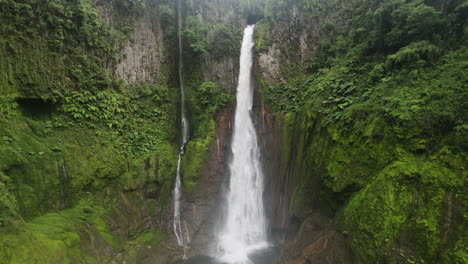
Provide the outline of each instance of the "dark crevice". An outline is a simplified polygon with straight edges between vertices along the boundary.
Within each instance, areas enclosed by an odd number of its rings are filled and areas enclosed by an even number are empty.
[[[24,114],[22,115],[35,119],[39,119],[48,118],[53,113],[57,110],[58,105],[52,101],[48,100],[44,100],[39,98],[19,98],[15,100],[19,104],[21,112]]]

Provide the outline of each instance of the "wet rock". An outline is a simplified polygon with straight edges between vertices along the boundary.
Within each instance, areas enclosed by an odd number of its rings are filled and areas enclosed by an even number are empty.
[[[147,199],[157,199],[159,196],[161,188],[161,184],[157,181],[152,181],[154,182],[147,183],[144,188],[144,197]]]
[[[218,261],[214,258],[207,256],[194,256],[196,257],[192,257],[184,261],[177,263],[178,264],[224,264]]]
[[[334,229],[333,225],[329,224],[326,218],[319,215],[315,214],[310,216],[303,222],[299,231],[294,239],[286,244],[282,251],[277,263],[288,263],[292,264],[301,263],[318,263],[323,264],[344,263],[351,263],[351,254],[346,242],[345,236]]]
[[[270,247],[270,248],[252,253],[249,257],[253,264],[270,264],[275,263],[275,259],[278,257],[279,253],[279,248],[275,247]]]
[[[207,254],[216,240],[216,230],[219,225],[222,218],[222,205],[223,193],[222,189],[227,169],[227,162],[230,152],[229,144],[231,139],[231,124],[232,113],[230,109],[222,113],[218,119],[216,133],[216,138],[212,143],[210,147],[209,157],[206,161],[205,167],[201,170],[200,177],[197,184],[191,193],[185,193],[182,209],[183,224],[189,231],[189,236],[191,243],[188,251],[188,255],[193,256]]]

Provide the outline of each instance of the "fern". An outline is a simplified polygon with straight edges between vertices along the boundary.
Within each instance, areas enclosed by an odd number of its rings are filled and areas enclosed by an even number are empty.
[[[400,67],[406,64],[411,64],[415,62],[420,60],[424,60],[429,62],[433,61],[440,56],[441,53],[439,48],[428,41],[420,41],[418,42],[414,42],[405,47],[401,48],[399,51],[394,54],[388,56],[385,64],[387,69],[391,69]]]

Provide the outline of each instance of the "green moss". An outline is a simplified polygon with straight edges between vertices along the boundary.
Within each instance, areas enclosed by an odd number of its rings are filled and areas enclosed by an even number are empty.
[[[339,60],[332,66],[306,77],[290,79],[286,85],[271,88],[265,95],[271,104],[288,106],[272,108],[285,114],[284,130],[286,155],[285,172],[295,175],[296,188],[291,206],[291,212],[300,216],[318,203],[322,213],[337,218],[342,227],[352,234],[352,248],[358,259],[364,263],[379,262],[392,263],[401,259],[422,262],[450,263],[450,258],[460,262],[464,253],[458,241],[467,236],[463,230],[455,231],[465,220],[454,216],[460,209],[454,209],[446,204],[463,203],[466,165],[465,137],[463,128],[466,118],[459,115],[464,104],[458,91],[465,86],[461,82],[465,77],[461,76],[466,49],[460,48],[451,51],[431,67],[413,65],[379,77],[377,81],[365,71],[351,69],[347,60]],[[297,86],[305,97],[302,101],[297,99]],[[363,69],[372,68],[373,63],[362,62]],[[322,183],[320,191],[317,195],[317,183]]]
[[[1,120],[0,137],[0,190],[0,232],[5,233],[6,244],[13,248],[0,247],[0,255],[9,263],[86,263],[96,263],[95,257],[99,259],[105,257],[105,253],[94,254],[87,246],[92,241],[96,247],[107,247],[117,251],[121,249],[121,240],[110,233],[105,218],[114,202],[107,199],[98,203],[84,202],[83,197],[111,191],[141,189],[148,184],[154,184],[161,187],[159,198],[161,207],[165,206],[170,193],[172,178],[175,172],[177,158],[175,145],[161,138],[153,148],[157,150],[136,158],[123,154],[113,140],[107,141],[107,134],[102,133],[111,129],[105,128],[93,129],[86,127],[74,126],[63,128],[51,127],[51,117],[24,116],[20,111],[19,115],[9,120]],[[16,230],[27,230],[28,235],[15,237]],[[72,209],[46,214],[64,207]],[[21,217],[27,220],[35,219],[25,224],[20,221]],[[131,227],[137,229],[128,232],[141,232],[141,227]],[[24,250],[26,244],[34,244],[28,250]],[[105,210],[101,209],[104,205],[110,208]],[[25,260],[29,254],[31,262]],[[19,254],[16,250],[23,250]]]
[[[190,192],[197,183],[199,177],[200,171],[205,164],[207,158],[209,147],[215,136],[215,127],[216,125],[214,120],[222,108],[232,103],[233,97],[224,91],[214,82],[205,82],[199,83],[197,79],[193,79],[189,85],[186,91],[189,98],[188,103],[188,107],[190,110],[191,139],[186,146],[186,152],[183,157],[182,162],[182,176],[185,189]],[[198,75],[200,69],[192,70],[192,75]]]
[[[262,20],[258,23],[256,25],[254,35],[255,33],[255,48],[257,52],[267,52],[272,43],[272,37],[270,32],[271,30],[271,25],[269,21],[264,19],[265,20]]]
[[[53,152],[49,143],[40,138],[44,130],[40,128],[31,129],[38,123],[30,119],[27,123],[24,118],[15,118],[2,126],[0,133],[10,138],[12,141],[4,142],[0,142],[2,145],[0,152],[2,159],[0,163],[0,168],[6,175],[12,179],[8,187],[15,189],[14,193],[19,204],[18,208],[24,216],[29,217],[36,216],[46,208],[50,208],[56,206],[53,202],[57,200],[60,192],[58,170],[56,162],[59,158],[59,155]]]
[[[411,247],[416,248],[419,254],[427,259],[433,259],[442,245],[440,234],[442,204],[446,193],[444,183],[427,182],[423,180],[427,176],[427,167],[431,166],[431,175],[438,175],[442,176],[448,172],[447,168],[429,165],[428,162],[422,162],[408,154],[407,156],[387,166],[364,188],[355,194],[346,207],[343,222],[346,229],[353,230],[353,246],[356,252],[360,252],[362,258],[366,261],[371,261],[384,258],[385,255],[390,255],[391,249],[395,247],[394,243],[399,240],[400,244],[411,243]],[[405,240],[401,241],[403,234],[411,234],[411,242]],[[414,182],[422,178],[422,185],[415,185]],[[456,184],[459,180],[455,180],[452,184]],[[461,184],[455,188],[462,188]]]
[[[200,170],[205,164],[208,153],[209,147],[215,136],[215,122],[211,119],[207,121],[206,127],[202,127],[203,131],[199,131],[197,134],[201,136],[194,139],[189,142],[186,147],[186,152],[183,158],[182,167],[182,171],[184,186],[186,190],[190,192],[196,184],[199,176]]]
[[[145,83],[128,86],[110,76],[107,69],[113,69],[117,62],[119,44],[127,40],[132,27],[125,16],[125,29],[120,32],[119,25],[108,26],[100,16],[93,0],[39,2],[6,0],[0,2],[0,58],[0,152],[0,263],[17,263],[96,263],[111,250],[121,251],[121,240],[129,237],[114,237],[109,231],[107,218],[114,208],[137,206],[146,203],[139,197],[123,204],[116,204],[116,197],[110,197],[109,193],[139,193],[147,186],[157,186],[157,206],[164,207],[169,196],[177,159],[177,148],[174,144],[177,132],[175,122],[177,97],[166,85]],[[142,9],[130,2],[119,7],[118,11],[130,16],[140,13]],[[161,80],[170,84],[174,63],[166,63],[160,67],[166,72]],[[129,236],[142,232],[143,227],[130,222]],[[108,248],[102,252],[95,253],[90,245]],[[114,10],[111,5],[119,5],[123,1],[114,1],[105,7]],[[97,202],[83,197],[100,197],[104,200]]]
[[[172,194],[172,185],[176,172],[177,162],[178,160],[177,149],[174,144],[166,143],[164,144],[160,144],[150,160],[152,160],[151,169],[146,171],[147,177],[141,180],[145,182],[150,182],[157,183],[162,186],[162,190],[158,198],[160,206],[166,206]],[[129,180],[136,178],[134,177]],[[140,176],[143,174],[139,174]]]
[[[110,186],[118,188],[135,188],[143,185],[150,180],[157,180],[170,187],[169,175],[175,170],[176,159],[175,146],[168,141],[167,135],[174,129],[171,123],[162,115],[163,121],[150,130],[149,126],[141,126],[136,130],[121,129],[121,134],[109,128],[91,128],[76,126],[61,128],[54,127],[50,115],[38,118],[37,116],[26,117],[22,114],[9,120],[0,120],[1,125],[0,132],[2,136],[0,152],[0,170],[13,180],[10,184],[14,187],[20,210],[23,216],[29,218],[34,217],[51,209],[57,209],[65,194],[66,205],[72,206],[80,199],[83,192],[98,191]],[[150,156],[157,156],[159,160],[152,165],[156,167],[156,174],[151,174],[154,179],[146,179],[136,172],[143,168],[143,161]],[[128,146],[133,153],[123,152]],[[128,140],[130,144],[121,145]],[[65,193],[60,193],[63,186]],[[132,121],[136,121],[137,117],[133,117]],[[136,163],[135,167],[128,164]],[[65,172],[67,179],[64,183]],[[138,160],[134,157],[138,154]]]
[[[462,195],[466,174],[464,170],[466,165],[465,154],[454,147],[442,146],[433,155],[415,155],[412,146],[394,143],[407,138],[394,133],[393,129],[382,129],[387,122],[376,115],[352,122],[345,127],[338,125],[325,127],[318,117],[307,112],[295,119],[289,113],[284,124],[286,149],[290,159],[287,168],[293,166],[297,178],[291,212],[299,212],[308,208],[314,201],[309,198],[318,174],[327,187],[322,187],[321,194],[315,197],[327,203],[326,214],[330,209],[337,211],[344,207],[344,213],[341,222],[344,228],[353,234],[352,246],[355,252],[363,262],[391,261],[395,248],[404,251],[404,256],[428,260],[440,258],[440,252],[444,245],[441,232],[442,222],[446,221],[443,217],[443,204],[450,192]],[[406,252],[407,247],[415,251]]]
[[[104,241],[110,246],[117,250],[121,247],[119,240],[110,234],[107,225],[102,218],[106,212],[103,208],[97,206],[95,202],[82,200],[76,207],[56,213],[49,213],[35,219],[27,223],[17,222],[12,229],[6,230],[2,230],[0,254],[2,260],[7,261],[1,263],[89,263],[91,257],[82,252],[81,243],[96,243],[99,239]]]
[[[344,205],[336,203],[352,194],[344,209],[342,221],[343,228],[353,233],[352,247],[363,262],[389,261],[396,248],[405,247],[414,249],[419,257],[428,260],[439,258],[440,251],[444,244],[441,238],[442,206],[449,190],[459,194],[463,193],[465,173],[463,155],[453,153],[452,147],[442,147],[432,156],[414,155],[403,147],[411,149],[411,146],[394,145],[400,136],[393,134],[393,130],[381,130],[380,127],[385,125],[384,121],[377,116],[370,116],[364,120],[357,120],[347,127],[333,126],[323,129],[320,125],[320,121],[311,122],[307,113],[292,122],[285,122],[286,142],[291,142],[284,149],[291,149],[289,157],[294,157],[287,166],[294,166],[294,172],[298,177],[292,205],[293,212],[304,210],[314,202],[310,198],[310,192],[316,182],[312,176],[321,175],[321,180],[333,191],[329,194],[323,186],[319,198],[328,203],[329,208],[337,210]],[[401,253],[409,257],[416,253],[410,252]],[[289,113],[285,120],[292,120]]]
[[[283,145],[282,149],[283,149],[284,156],[286,157],[283,162],[284,162],[284,165],[288,164],[290,161],[291,156],[292,152],[292,146],[289,142],[293,137],[294,121],[295,115],[292,113],[288,113],[284,115],[284,119],[282,123],[282,130],[283,140],[282,138]],[[288,166],[282,166],[285,168]]]
[[[13,187],[10,178],[5,175],[0,170],[0,228],[4,227],[8,227],[10,225],[10,221],[13,217],[17,217],[18,215],[17,200],[13,193]]]
[[[140,235],[140,236],[136,238],[136,241],[141,244],[149,246],[156,246],[164,240],[166,239],[166,235],[162,232],[157,230],[157,231],[149,233],[144,233]]]
[[[67,257],[67,246],[63,241],[51,239],[44,234],[32,232],[26,229],[26,230],[17,231],[17,233],[12,233],[2,234],[0,249],[0,259],[2,259],[2,263],[16,264],[29,263],[72,263]]]
[[[408,220],[408,215],[412,201],[412,191],[405,186],[399,186],[386,179],[385,171],[373,182],[352,198],[345,210],[344,225],[350,230],[355,230],[353,238],[353,246],[357,252],[364,252],[362,258],[365,261],[372,261],[383,256],[385,252],[389,250],[391,244],[399,234],[401,226]]]
[[[5,119],[9,119],[18,115],[18,104],[13,100],[16,99],[12,96],[4,96],[0,95],[0,118]]]
[[[99,16],[92,0],[82,0],[74,2],[43,2],[25,1],[21,3],[11,0],[0,3],[2,27],[2,36],[0,46],[0,54],[3,58],[0,69],[2,70],[1,75],[9,78],[2,78],[2,90],[7,94],[18,94],[43,98],[53,98],[68,86],[75,86],[79,88],[104,87],[109,87],[109,78],[105,68],[108,63],[115,63],[113,54],[116,41],[121,33],[107,27]]]
[[[468,260],[468,250],[466,246],[466,240],[468,237],[468,233],[463,225],[459,226],[457,232],[460,232],[460,239],[458,240],[453,248],[448,250],[443,253],[441,259],[443,263],[447,263],[462,264],[467,262]]]

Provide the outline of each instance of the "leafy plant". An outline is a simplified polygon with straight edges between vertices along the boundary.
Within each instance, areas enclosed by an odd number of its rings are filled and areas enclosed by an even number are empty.
[[[207,37],[208,25],[202,24],[198,18],[194,16],[190,16],[186,18],[185,25],[183,31],[183,35],[184,39],[190,48],[193,54],[202,58],[206,58],[208,54],[208,44]]]
[[[196,89],[192,92],[191,97],[191,105],[193,109],[194,115],[199,119],[209,118],[209,119],[223,107],[232,101],[233,97],[219,88],[216,83],[210,82],[204,82]]]
[[[241,41],[241,35],[238,28],[230,24],[220,23],[222,24],[216,24],[213,29],[213,38],[212,43],[209,48],[210,55],[216,58],[220,58],[228,55],[233,56],[239,53]]]
[[[432,44],[427,41],[422,41],[418,42],[414,42],[407,46],[400,49],[397,53],[387,56],[386,67],[390,69],[403,66],[404,65],[409,65],[420,60],[433,61],[440,55],[440,49],[436,46]]]
[[[9,119],[16,116],[17,114],[18,105],[14,99],[14,97],[0,96],[0,118],[4,118]]]

